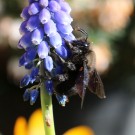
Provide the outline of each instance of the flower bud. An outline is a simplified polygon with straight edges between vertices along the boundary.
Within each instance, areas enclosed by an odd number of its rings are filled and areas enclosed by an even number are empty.
[[[38,46],[38,51],[37,49],[38,56],[42,59],[46,58],[48,56],[49,50],[48,43],[46,41],[42,41]]]
[[[30,15],[34,15],[38,13],[39,12],[41,8],[38,2],[36,2],[32,3],[29,7],[28,12]]]
[[[33,105],[36,101],[39,94],[39,91],[36,89],[34,89],[30,91],[30,105]]]
[[[48,22],[50,20],[51,16],[49,11],[45,8],[44,8],[40,11],[39,15],[39,19],[42,24],[44,24]]]
[[[45,69],[49,71],[50,73],[52,71],[53,67],[53,61],[51,57],[49,56],[47,56],[44,60],[44,65]]]
[[[73,21],[71,17],[63,11],[61,10],[59,11],[54,13],[54,18],[57,23],[64,24],[66,25],[71,23]]]
[[[33,44],[37,45],[40,44],[40,43],[43,39],[44,35],[44,31],[42,27],[35,29],[32,33],[31,39]]]
[[[30,98],[30,91],[27,89],[26,89],[23,95],[23,99],[24,101],[28,101]]]
[[[30,16],[28,12],[29,7],[25,7],[22,12],[20,16],[25,20],[27,20]]]
[[[24,35],[25,34],[29,31],[28,30],[26,27],[27,23],[27,21],[25,21],[21,23],[19,30],[20,34]]]
[[[66,41],[70,42],[76,39],[74,35],[72,33],[68,34],[70,35],[62,34],[61,35]]]
[[[60,105],[62,105],[64,107],[66,103],[68,100],[67,96],[65,95],[60,95],[56,94],[56,97]]]
[[[47,35],[48,36],[55,34],[57,31],[56,25],[51,19],[46,23],[44,25],[44,31]]]
[[[59,4],[59,3],[54,0],[51,0],[49,3],[49,7],[50,11],[55,12],[59,11],[61,8]]]
[[[30,31],[32,31],[38,27],[39,27],[40,23],[39,18],[36,14],[35,16],[31,16],[28,21],[27,24],[26,28]]]
[[[30,47],[32,48],[28,48],[25,56],[25,59],[30,62],[31,60],[32,62],[35,58],[37,53],[37,49],[34,47]]]
[[[34,67],[31,72],[30,76],[31,80],[30,82],[32,83],[36,80],[36,76],[37,77],[39,72],[39,68],[35,67]]]
[[[22,37],[19,42],[20,46],[24,48],[25,49],[32,46],[31,37],[31,33],[29,32],[24,35]]]
[[[69,14],[70,14],[71,10],[71,8],[67,2],[63,1],[61,3],[60,1],[61,10]]]
[[[66,59],[68,55],[67,49],[63,46],[59,46],[61,47],[57,47],[56,50],[57,54],[63,58],[64,59]]]
[[[65,25],[63,24],[59,24],[58,22],[57,27],[58,29],[61,33],[69,35],[67,34],[70,34],[73,30],[73,29],[71,25],[69,24]]]
[[[43,7],[47,7],[48,5],[48,0],[39,0],[39,4]]]
[[[22,88],[26,86],[30,83],[30,76],[29,75],[25,75],[22,79],[20,83],[20,87]]]
[[[30,69],[34,66],[34,62],[32,61],[26,64],[25,65],[25,69],[31,70]]]
[[[55,48],[56,48],[62,45],[62,39],[58,32],[56,32],[55,35],[53,35],[49,37],[50,39],[50,44]]]
[[[28,62],[25,57],[26,53],[25,53],[20,57],[19,62],[19,66],[24,66],[28,64]]]

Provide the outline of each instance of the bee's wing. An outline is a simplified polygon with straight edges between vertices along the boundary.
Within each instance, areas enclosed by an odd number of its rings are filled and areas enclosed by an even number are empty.
[[[83,77],[84,79],[83,71],[81,71],[78,76],[76,80],[75,87],[76,87],[76,91],[81,98],[82,98],[83,90]]]
[[[84,70],[80,71],[78,78],[77,78],[75,86],[76,88],[77,93],[78,93],[82,100],[81,103],[81,108],[82,108],[85,96],[87,85],[88,87],[89,77],[89,72],[85,61],[84,61],[83,65],[83,69]]]
[[[84,72],[82,71],[78,78],[77,78],[75,86],[76,87],[76,91],[79,95],[81,98],[81,109],[83,106],[83,104],[86,91],[86,87],[84,83]]]
[[[91,92],[95,94],[100,98],[105,98],[106,96],[105,97],[104,87],[101,79],[97,71],[95,70],[97,69],[95,69],[88,74],[90,75],[89,78],[90,76],[89,80],[88,87]]]
[[[91,47],[91,49],[87,56],[86,57],[88,61],[87,65],[89,66],[87,67],[90,67],[92,71],[95,67],[96,63],[96,55],[94,51],[92,49]]]
[[[83,77],[84,75],[83,80],[83,84],[82,95],[81,108],[83,107],[84,97],[85,99],[86,88],[88,87],[89,77],[89,71],[86,63],[84,60],[83,65],[83,69],[84,67],[83,73]]]

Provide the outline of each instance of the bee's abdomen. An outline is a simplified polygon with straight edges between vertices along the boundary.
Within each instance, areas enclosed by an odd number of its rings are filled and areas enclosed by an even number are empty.
[[[64,94],[68,95],[69,91],[74,87],[76,80],[78,76],[79,69],[84,65],[80,64],[76,64],[75,67],[76,65],[76,70],[73,71],[69,70],[67,72],[68,78],[69,79],[65,81],[58,84],[55,88],[56,92],[61,93],[59,94]]]

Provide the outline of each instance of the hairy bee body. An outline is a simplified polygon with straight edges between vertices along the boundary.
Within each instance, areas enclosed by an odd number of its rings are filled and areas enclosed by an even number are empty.
[[[70,43],[67,42],[67,46],[72,50],[72,54],[70,58],[66,61],[66,63],[70,62],[70,63],[74,64],[75,69],[73,70],[69,67],[66,71],[67,76],[68,74],[68,79],[64,81],[59,83],[55,88],[56,92],[70,96],[77,94],[82,98],[82,100],[81,107],[83,104],[84,98],[86,90],[87,89],[91,92],[95,94],[99,97],[101,98],[105,98],[105,96],[103,84],[98,73],[97,72],[95,68],[95,60],[96,62],[95,52],[91,49],[90,45],[87,41],[86,39],[77,39],[79,40],[75,40]]]

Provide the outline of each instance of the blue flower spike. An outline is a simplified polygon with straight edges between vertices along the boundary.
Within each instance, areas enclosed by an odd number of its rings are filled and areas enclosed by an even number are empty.
[[[21,14],[23,21],[19,29],[20,33],[22,36],[18,44],[18,48],[23,49],[25,50],[24,54],[20,57],[19,62],[19,66],[23,66],[28,70],[30,70],[28,74],[24,76],[20,82],[20,86],[21,88],[26,87],[26,89],[23,96],[25,102],[26,101],[30,100],[30,102],[31,106],[35,103],[39,93],[38,89],[45,84],[45,88],[49,96],[55,94],[57,99],[60,104],[60,105],[65,106],[66,102],[68,101],[66,95],[56,94],[55,91],[55,86],[56,78],[60,75],[64,74],[64,69],[63,69],[65,64],[64,61],[65,61],[69,58],[72,53],[72,51],[67,45],[67,41],[72,42],[70,41],[75,40],[75,37],[72,32],[73,32],[73,27],[72,29],[71,23],[73,20],[71,16],[70,15],[71,9],[68,3],[64,0],[28,0],[29,4],[29,5],[24,8]],[[31,87],[29,89],[29,83]],[[42,67],[43,69],[40,68]]]

